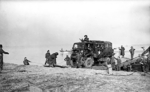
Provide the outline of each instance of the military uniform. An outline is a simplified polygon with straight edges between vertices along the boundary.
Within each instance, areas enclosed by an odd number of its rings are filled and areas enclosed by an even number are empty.
[[[57,64],[56,60],[58,53],[57,52],[53,54],[52,53],[53,60],[53,64],[57,65],[55,64]]]
[[[3,54],[8,54],[10,53],[6,52],[2,49],[2,45],[0,45],[0,67],[2,71],[3,67]]]
[[[71,54],[71,57],[72,67],[77,68],[79,65],[80,67],[81,62],[79,61],[80,57],[78,56],[80,56],[77,49],[75,50],[73,50],[73,54]]]
[[[45,66],[47,62],[48,64],[48,59],[50,56],[49,49],[45,55],[46,61],[45,62]]]
[[[122,45],[120,50],[119,48],[120,52],[120,56],[121,54],[123,58],[125,54],[125,49]]]
[[[52,54],[51,54],[49,58],[48,56],[48,63],[51,67],[52,66],[56,65],[56,60],[58,53],[57,52]]]
[[[26,65],[31,65],[28,63],[32,61],[30,61],[25,58],[23,62],[25,66]]]
[[[66,61],[66,65],[71,66],[71,60],[68,55],[67,55],[65,59],[64,60]]]
[[[115,57],[113,55],[111,58],[111,66],[113,70],[116,70],[116,66]]]
[[[87,35],[83,36],[85,37],[84,40],[85,41],[89,41],[89,39]]]
[[[121,67],[121,59],[120,58],[116,58],[117,60],[117,71],[120,71]]]
[[[130,50],[129,50],[131,55],[131,59],[133,59],[134,55],[134,52],[135,50],[132,46]]]

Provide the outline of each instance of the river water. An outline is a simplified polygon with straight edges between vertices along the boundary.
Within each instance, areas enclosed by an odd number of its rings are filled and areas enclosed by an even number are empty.
[[[28,57],[26,58],[28,59],[32,62],[29,64],[34,65],[44,65],[45,61],[45,53],[46,53],[48,49],[46,48],[34,48],[36,47],[32,48],[33,47],[27,48],[21,48],[15,47],[17,48],[4,48],[4,50],[9,52],[11,54],[7,55],[4,55],[4,62],[8,63],[23,64],[24,57]],[[57,58],[57,64],[62,65],[66,65],[66,61],[65,63],[64,58],[67,56],[65,55],[70,55],[70,53],[68,52],[60,52],[58,48],[54,49],[51,49],[50,51],[51,53],[58,52],[59,54]],[[135,46],[133,47],[137,50],[135,50],[135,54],[134,57],[136,57],[144,51],[141,48],[141,46]],[[125,47],[126,51],[125,52],[125,57],[130,58],[130,54],[129,51],[130,47]],[[119,50],[115,50],[115,57],[118,57],[119,55]],[[143,46],[146,48],[149,46],[147,45],[148,46]]]

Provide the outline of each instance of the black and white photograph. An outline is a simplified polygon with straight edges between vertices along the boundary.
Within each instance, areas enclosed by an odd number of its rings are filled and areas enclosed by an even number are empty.
[[[150,92],[150,0],[0,0],[0,92]]]

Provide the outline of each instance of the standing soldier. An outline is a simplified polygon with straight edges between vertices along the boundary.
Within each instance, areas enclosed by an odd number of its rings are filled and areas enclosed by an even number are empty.
[[[3,47],[1,43],[0,45],[0,70],[3,70],[3,54],[9,54],[9,53],[4,51],[2,48]]]
[[[120,52],[120,54],[123,58],[125,54],[125,49],[121,44],[121,48],[119,48]]]
[[[72,54],[71,54],[72,66],[73,68],[77,68],[77,62],[76,61],[78,60],[76,56],[77,56],[78,52],[76,49],[74,49]]]
[[[45,64],[46,66],[46,62],[47,64],[50,56],[50,54],[49,49],[45,55],[46,61],[45,60]]]
[[[32,61],[30,61],[25,57],[23,62],[25,66],[26,65],[31,65],[28,63]]]
[[[115,52],[111,58],[111,64],[112,70],[116,70],[116,67],[117,63],[115,59],[115,58],[114,54],[115,56]]]
[[[84,35],[84,41],[89,41],[89,39],[87,35]]]
[[[89,39],[87,35],[84,35],[84,39],[80,39],[81,42],[85,42],[84,41],[86,42],[90,40]]]
[[[121,60],[119,55],[117,59],[116,57],[117,63],[117,71],[120,71],[121,67]]]
[[[131,49],[129,51],[131,55],[131,61],[133,59],[134,55],[135,48],[134,50],[133,46],[131,46]]]

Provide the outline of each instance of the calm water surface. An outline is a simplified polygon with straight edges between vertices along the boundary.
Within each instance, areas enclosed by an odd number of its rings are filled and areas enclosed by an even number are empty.
[[[19,64],[23,64],[23,60],[25,56],[26,57],[31,61],[31,65],[44,65],[45,61],[45,53],[47,52],[48,48],[33,48],[29,47],[31,48],[4,48],[4,50],[9,52],[11,54],[7,55],[4,55],[4,62],[11,63]],[[62,53],[58,51],[61,49],[56,48],[55,49],[51,49],[50,51],[51,53],[58,52],[59,54],[57,60],[57,64],[62,65],[66,65],[66,61],[65,63],[64,58],[67,56],[65,55],[70,55],[70,53],[66,52]],[[135,47],[136,51],[135,49],[135,53],[134,57],[135,57],[142,53],[144,51],[141,48],[141,46],[139,46]],[[125,52],[125,57],[131,58],[130,57],[130,55],[129,51],[130,47],[125,47],[126,51]],[[117,50],[115,50],[115,54],[116,52],[115,56],[118,57],[119,55],[119,51]],[[149,46],[143,46],[146,48]]]

